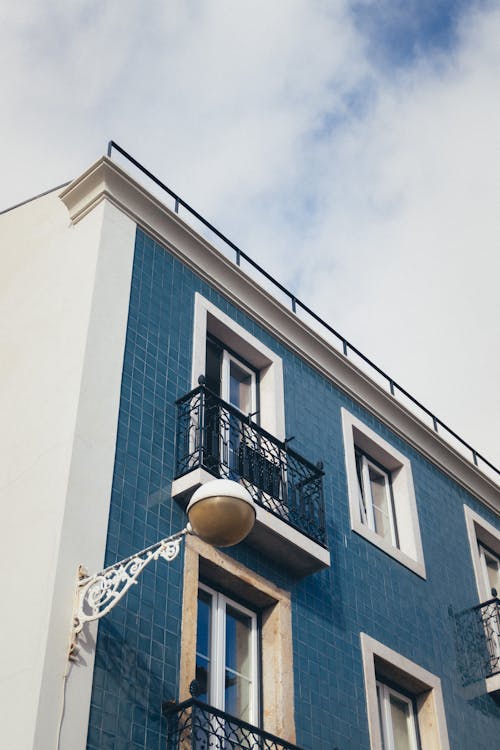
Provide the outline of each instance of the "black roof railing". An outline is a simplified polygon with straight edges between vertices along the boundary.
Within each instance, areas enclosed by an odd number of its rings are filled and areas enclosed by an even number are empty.
[[[402,397],[411,405],[413,412],[422,419],[422,415],[428,418],[433,430],[450,443],[456,442],[462,454],[477,467],[489,475],[487,468],[494,474],[497,481],[500,476],[500,470],[462,438],[390,376],[364,354],[277,280],[177,194],[114,141],[110,139],[107,150],[107,157],[112,158],[113,151],[117,152],[174,200],[174,210],[178,215],[180,206],[232,250],[235,254],[235,262],[240,267],[242,259],[261,276],[267,280],[289,300],[292,312],[297,315],[300,310],[305,313],[320,326],[322,330],[333,336],[340,348],[341,353],[347,358],[355,355],[366,367],[368,374],[379,376],[388,392],[395,398]]]

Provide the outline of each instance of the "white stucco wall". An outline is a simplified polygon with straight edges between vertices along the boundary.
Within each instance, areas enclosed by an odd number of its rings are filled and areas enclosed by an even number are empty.
[[[0,725],[0,747],[22,750],[56,748],[59,718],[71,618],[76,567],[81,562],[93,569],[102,566],[114,457],[119,395],[136,224],[104,200],[74,227],[56,192],[0,216],[0,489],[0,506],[4,561],[0,582],[4,608],[0,645],[0,703],[4,717]],[[92,657],[86,665],[69,676],[66,715],[77,734],[61,741],[61,747],[85,748]]]

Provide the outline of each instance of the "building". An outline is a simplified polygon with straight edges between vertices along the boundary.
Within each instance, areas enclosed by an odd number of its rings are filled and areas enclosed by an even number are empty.
[[[0,215],[2,258],[2,526],[4,546],[1,691],[1,747],[19,750],[157,750],[165,748],[301,748],[305,750],[417,750],[493,750],[500,735],[500,624],[497,591],[500,580],[500,490],[497,471],[320,321],[298,301],[277,287],[275,293],[237,247],[231,259],[207,239],[208,227],[172,192],[160,201],[114,159],[103,157],[72,182]],[[220,551],[189,535],[174,561],[151,563],[109,615],[81,629],[72,661],[68,657],[78,565],[96,572],[184,528],[186,502],[194,489],[217,474],[246,484],[258,504],[257,524],[245,543]]]

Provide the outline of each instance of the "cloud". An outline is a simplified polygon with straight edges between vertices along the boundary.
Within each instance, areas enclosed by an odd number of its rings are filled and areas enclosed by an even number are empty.
[[[0,145],[4,179],[0,188],[0,205],[5,207],[76,175],[105,150],[107,140],[113,137],[359,346],[480,449],[500,462],[494,425],[500,416],[498,396],[499,356],[495,350],[499,309],[494,281],[498,278],[500,113],[496,75],[499,65],[500,12],[486,3],[440,3],[441,15],[416,14],[420,4],[403,5],[399,14],[378,13],[372,2],[301,0],[200,2],[195,0],[96,2],[92,1],[5,4],[0,13],[0,53],[4,70],[11,72],[0,81],[3,110]],[[395,38],[401,47],[390,55]]]
[[[281,184],[293,171],[293,155],[303,135],[321,115],[324,103],[340,97],[355,74],[358,42],[345,3],[310,3],[293,0],[273,2],[178,2],[141,4],[131,1],[119,3],[65,3],[32,4],[31,13],[21,17],[12,10],[3,27],[2,49],[13,75],[2,80],[2,99],[9,102],[9,117],[3,125],[12,142],[24,135],[27,159],[36,167],[39,150],[58,152],[80,150],[81,141],[102,151],[108,137],[114,136],[181,188],[190,189],[192,198],[203,197],[209,210],[218,196],[227,192],[257,193],[263,186]]]
[[[499,304],[496,281],[500,270],[497,248],[500,231],[499,203],[500,193],[500,100],[495,95],[500,52],[497,42],[500,29],[500,12],[472,12],[463,18],[455,51],[437,66],[434,60],[423,59],[410,71],[377,79],[375,102],[371,110],[324,146],[322,191],[327,193],[332,165],[336,164],[341,183],[331,189],[312,246],[318,249],[315,274],[308,273],[307,296],[316,295],[327,318],[334,321],[364,350],[481,450],[499,459],[496,423],[500,410],[498,390],[500,366],[494,343],[498,335]],[[329,279],[320,261],[326,256],[332,259]]]

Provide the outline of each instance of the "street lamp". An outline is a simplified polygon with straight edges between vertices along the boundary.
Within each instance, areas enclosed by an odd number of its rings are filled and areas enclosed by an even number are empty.
[[[179,553],[182,540],[187,534],[194,534],[209,544],[219,547],[227,547],[239,543],[250,533],[255,521],[256,513],[253,500],[247,489],[233,480],[219,479],[208,482],[197,489],[190,500],[187,509],[188,523],[184,529],[90,576],[80,565],[75,599],[72,637],[69,652],[69,659],[75,659],[77,651],[76,640],[85,623],[103,618],[121,600],[131,586],[137,583],[137,578],[150,563],[160,557],[169,562],[175,559]]]

